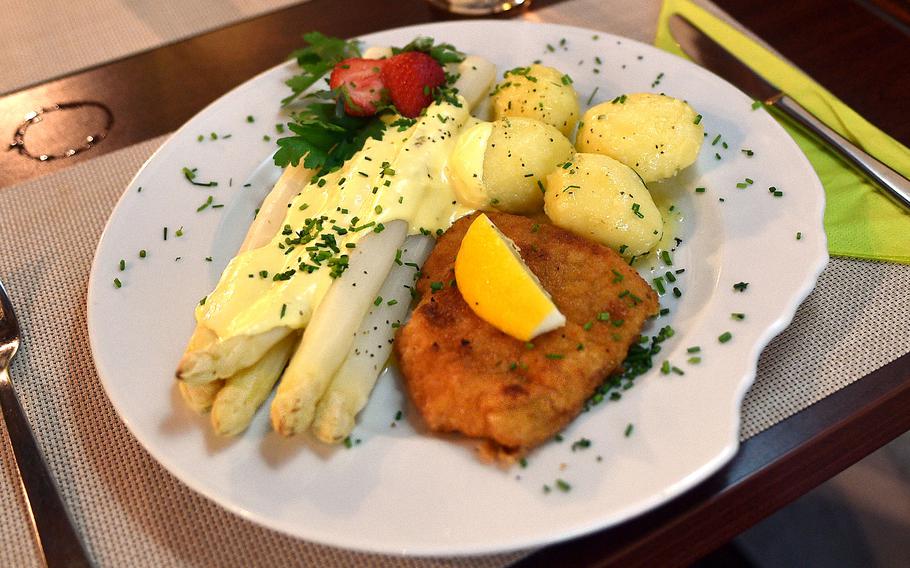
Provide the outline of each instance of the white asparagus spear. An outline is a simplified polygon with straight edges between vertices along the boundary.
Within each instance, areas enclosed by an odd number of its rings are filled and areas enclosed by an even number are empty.
[[[281,228],[288,209],[288,205],[307,185],[314,174],[313,170],[305,168],[301,162],[297,167],[288,165],[272,190],[265,198],[237,254],[250,250],[261,247],[269,243]]]
[[[311,178],[314,172],[300,165],[296,167],[288,166],[261,205],[259,213],[251,224],[245,239],[237,254],[268,244],[281,226],[281,222],[287,210],[287,206]],[[215,397],[224,381],[216,380],[207,383],[191,384],[180,382],[179,391],[186,402],[195,411],[201,413],[208,411],[212,405]],[[206,349],[216,342],[217,338],[214,333],[203,326],[197,325],[185,351],[187,353]],[[258,168],[254,177],[260,172]]]
[[[304,432],[312,423],[316,404],[326,391],[332,377],[344,360],[354,339],[354,335],[393,265],[396,252],[405,240],[408,226],[403,220],[386,223],[383,232],[368,235],[359,241],[350,258],[349,267],[342,276],[335,280],[316,309],[304,333],[301,343],[284,373],[271,406],[271,419],[274,430],[286,436]]]
[[[221,378],[226,378],[253,364],[276,344],[292,332],[291,328],[284,326],[280,326],[259,334],[234,336],[223,340],[217,340],[204,349],[185,353],[178,365],[177,378],[189,384],[203,384]]]
[[[178,382],[178,388],[181,395],[187,405],[195,412],[199,414],[204,414],[210,410],[214,402],[216,396],[224,384],[224,380],[218,380],[198,385],[190,385],[183,382]]]
[[[371,46],[363,52],[363,59],[380,59],[390,57],[394,54],[393,53],[391,47],[383,46]]]
[[[379,292],[382,302],[377,306],[372,307],[358,330],[352,346],[345,360],[333,378],[327,391],[318,404],[312,429],[317,438],[326,443],[338,443],[350,434],[355,424],[356,417],[366,404],[374,385],[390,354],[392,341],[398,325],[404,322],[412,298],[411,292],[419,266],[423,265],[434,244],[434,240],[421,234],[408,237],[402,248],[402,253]]]
[[[198,385],[190,385],[178,380],[179,391],[184,400],[193,411],[201,414],[207,412],[211,407],[215,396],[222,385],[224,381],[218,380]],[[215,334],[207,328],[197,325],[192,334],[187,344],[186,351],[201,349],[205,348],[212,344],[217,338]]]
[[[231,436],[241,433],[248,427],[260,405],[265,401],[285,367],[300,337],[299,333],[294,333],[286,337],[273,347],[257,362],[224,381],[224,385],[215,397],[211,409],[211,423],[216,434]]]
[[[457,71],[460,75],[453,85],[466,100],[470,109],[476,109],[483,99],[487,98],[488,93],[496,77],[496,67],[492,62],[480,56],[468,55],[463,61],[458,64]]]

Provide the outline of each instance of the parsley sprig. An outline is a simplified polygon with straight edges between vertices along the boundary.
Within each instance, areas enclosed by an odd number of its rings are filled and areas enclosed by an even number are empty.
[[[423,36],[419,36],[402,48],[392,48],[393,54],[411,51],[418,51],[426,53],[435,59],[443,66],[449,63],[459,63],[464,60],[465,54],[457,50],[452,44],[446,43],[442,43],[436,44],[433,38]]]
[[[344,110],[345,93],[337,90],[323,90],[304,95],[300,101],[308,103],[293,115],[286,127],[292,135],[279,138],[277,142],[279,148],[274,157],[275,164],[281,167],[296,166],[302,161],[306,168],[317,170],[318,178],[338,168],[362,148],[368,138],[382,139],[386,126],[379,115],[398,112],[393,105],[387,105],[372,117],[356,117],[347,115]],[[304,92],[342,60],[361,55],[358,42],[329,37],[316,31],[303,35],[309,45],[292,53],[303,71],[286,82],[293,93],[282,101],[283,106],[299,99]],[[419,37],[402,48],[392,48],[394,54],[410,51],[420,51],[428,54],[443,65],[462,61],[465,56],[449,43],[436,44],[432,37]],[[455,89],[451,87],[457,77],[448,75],[446,84],[434,90],[434,100],[448,102],[460,106]],[[400,118],[390,124],[400,130],[405,130],[416,122],[412,119]]]
[[[357,40],[345,40],[338,38],[326,36],[316,30],[303,35],[303,39],[309,44],[305,47],[295,51],[289,56],[296,60],[301,69],[300,73],[288,79],[285,83],[292,89],[293,93],[281,101],[283,107],[295,100],[307,89],[332,69],[336,64],[344,59],[361,56],[360,45]]]
[[[294,115],[294,120],[286,126],[295,135],[279,138],[277,142],[279,148],[274,157],[275,164],[283,168],[289,165],[296,166],[302,161],[306,168],[318,170],[318,175],[322,176],[336,169],[361,149],[368,138],[382,139],[386,125],[377,117],[355,117],[347,115],[343,109],[343,105],[331,99],[331,90],[313,95],[314,101],[300,112]]]

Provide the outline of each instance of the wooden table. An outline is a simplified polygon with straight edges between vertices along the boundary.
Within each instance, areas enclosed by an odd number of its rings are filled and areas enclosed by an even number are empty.
[[[615,528],[541,550],[518,564],[522,566],[580,565],[664,566],[685,565],[707,554],[757,522],[910,429],[910,353],[745,442],[736,456],[726,467],[693,490],[658,509]],[[12,134],[26,112],[61,101],[84,100],[102,101],[116,120],[107,139],[90,151],[65,159],[43,162],[27,159],[14,152],[0,152],[0,192],[4,187],[175,130],[208,103],[245,80],[283,60],[300,42],[301,31],[312,29],[347,37],[393,27],[450,18],[431,9],[421,0],[397,0],[391,13],[386,3],[369,0],[348,0],[349,8],[340,11],[335,0],[313,1],[0,97],[0,131]],[[766,3],[743,0],[714,1],[865,117],[906,145],[910,145],[910,117],[905,103],[910,84],[910,6],[895,0],[792,0],[771,10]],[[555,1],[535,0],[538,7]]]

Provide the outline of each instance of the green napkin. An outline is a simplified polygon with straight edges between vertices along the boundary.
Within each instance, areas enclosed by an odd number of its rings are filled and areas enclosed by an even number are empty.
[[[910,215],[884,195],[882,191],[848,166],[830,149],[794,126],[772,109],[774,114],[810,160],[826,191],[825,229],[827,234],[829,252],[833,255],[910,264]],[[680,56],[685,56],[669,31],[668,22],[672,14],[680,14],[770,82],[786,93],[830,127],[906,177],[910,177],[910,150],[868,122],[801,71],[785,62],[768,50],[689,0],[665,0],[659,17],[655,45]]]

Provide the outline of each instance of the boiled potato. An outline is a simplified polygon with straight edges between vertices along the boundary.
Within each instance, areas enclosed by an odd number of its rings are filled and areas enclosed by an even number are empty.
[[[704,138],[703,128],[698,115],[687,103],[668,96],[644,93],[621,96],[593,107],[585,113],[576,141],[576,147],[581,152],[602,154],[613,158],[636,170],[645,182],[657,181],[671,177],[695,161]]]
[[[515,117],[494,122],[485,155],[483,179],[492,207],[503,212],[525,214],[540,211],[543,206],[543,179],[560,164],[569,160],[574,153],[574,148],[569,140],[555,127],[531,118]]]
[[[533,118],[555,127],[566,136],[570,136],[577,123],[580,112],[577,94],[568,75],[550,67],[535,64],[528,67],[516,68],[506,72],[503,81],[497,85],[492,96],[494,119],[509,117],[522,117]]]
[[[523,214],[538,212],[543,208],[543,180],[546,175],[573,155],[574,149],[570,141],[555,127],[530,118],[516,117],[489,123],[479,123],[460,135],[450,159],[450,169],[456,191],[460,201],[476,208]]]
[[[575,233],[614,248],[627,256],[641,255],[655,246],[662,236],[663,230],[662,218],[647,189],[637,174],[629,167],[607,156],[596,154],[578,153],[568,163],[549,174],[546,181],[545,212],[554,224]]]
[[[447,167],[447,173],[459,202],[474,209],[482,209],[490,206],[490,199],[487,194],[487,189],[483,181],[484,169],[484,160],[489,141],[493,128],[493,122],[478,122],[472,126],[464,128],[459,134],[449,159]]]

